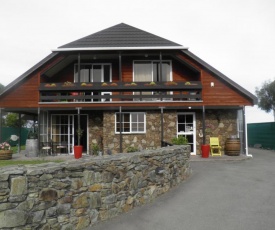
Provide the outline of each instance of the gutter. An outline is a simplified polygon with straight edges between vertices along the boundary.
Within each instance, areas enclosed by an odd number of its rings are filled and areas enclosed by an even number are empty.
[[[246,108],[247,107],[243,106],[243,113],[244,121],[243,119],[244,124],[245,140],[246,145],[245,148],[246,151],[245,152],[246,156],[249,157],[253,158],[253,155],[248,153],[248,140],[247,136],[248,138],[247,131],[247,123],[245,118],[246,116]]]
[[[180,46],[153,46],[151,47],[92,47],[74,48],[61,48],[53,49],[52,52],[56,52],[77,51],[100,51],[119,50],[188,50],[188,47]]]

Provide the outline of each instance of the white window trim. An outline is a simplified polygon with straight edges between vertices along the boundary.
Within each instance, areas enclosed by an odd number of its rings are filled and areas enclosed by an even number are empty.
[[[121,132],[122,134],[145,134],[146,132],[146,113],[144,112],[122,112],[122,114],[130,114],[130,132]],[[133,133],[132,128],[132,114],[143,114],[144,118],[144,131],[134,131]],[[118,132],[117,131],[117,123],[119,123],[119,121],[117,121],[117,114],[119,114],[119,112],[115,113],[115,134],[120,134],[120,132]]]

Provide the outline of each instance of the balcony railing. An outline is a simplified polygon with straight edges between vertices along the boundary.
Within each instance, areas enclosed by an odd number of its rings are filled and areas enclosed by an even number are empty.
[[[202,87],[201,83],[196,81],[197,82],[114,82],[74,83],[67,82],[65,83],[42,83],[40,86],[40,102],[51,103],[72,102],[76,103],[91,102],[110,102],[133,101],[201,101],[201,93]]]

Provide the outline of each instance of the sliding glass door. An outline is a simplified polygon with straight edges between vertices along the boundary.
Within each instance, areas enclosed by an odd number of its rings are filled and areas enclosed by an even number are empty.
[[[77,144],[77,137],[75,134],[77,127],[78,129],[77,115],[73,114],[71,115],[67,115],[54,114],[52,115],[51,130],[51,134],[52,140],[54,145],[59,145],[61,144],[66,146],[69,154],[73,154],[73,146]],[[80,128],[84,131],[79,144],[83,146],[83,152],[89,151],[88,146],[88,134],[87,136],[88,130],[88,116],[83,114],[81,114],[80,124]]]

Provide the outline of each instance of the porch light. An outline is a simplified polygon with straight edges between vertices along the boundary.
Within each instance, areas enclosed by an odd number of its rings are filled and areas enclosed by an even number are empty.
[[[214,85],[214,82],[211,82],[210,85],[212,87],[214,87],[215,83]]]

